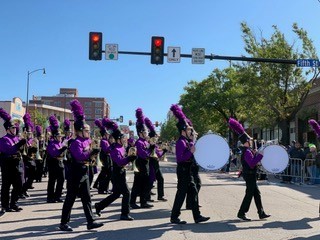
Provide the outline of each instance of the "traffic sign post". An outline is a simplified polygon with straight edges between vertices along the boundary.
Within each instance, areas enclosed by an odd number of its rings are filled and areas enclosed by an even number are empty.
[[[170,63],[180,63],[181,58],[180,55],[181,51],[180,47],[168,47],[167,50],[167,62]]]
[[[105,56],[106,60],[118,60],[118,44],[106,44],[105,47]]]
[[[205,62],[205,49],[203,48],[192,48],[192,64],[204,64]]]
[[[298,68],[299,67],[320,67],[320,64],[318,59],[298,59],[296,64]]]

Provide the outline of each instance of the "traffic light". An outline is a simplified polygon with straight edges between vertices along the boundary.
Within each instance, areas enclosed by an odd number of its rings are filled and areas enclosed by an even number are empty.
[[[133,121],[131,120],[129,120],[129,126],[132,126],[133,125]]]
[[[102,58],[102,33],[100,32],[90,32],[89,35],[89,60],[101,60]]]
[[[155,123],[156,128],[157,127],[159,126],[159,122],[157,120]]]
[[[119,121],[121,124],[123,121],[123,116],[120,116]]]
[[[151,64],[163,64],[164,56],[164,37],[153,36],[151,40]]]

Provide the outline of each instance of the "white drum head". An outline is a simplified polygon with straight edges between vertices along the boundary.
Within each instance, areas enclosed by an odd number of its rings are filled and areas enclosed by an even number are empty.
[[[207,134],[198,139],[195,146],[196,150],[194,154],[194,156],[198,164],[203,168],[209,170],[217,170],[222,168],[228,161],[230,155],[230,151],[229,146],[225,139],[218,135],[214,134]]]
[[[279,145],[269,145],[264,149],[263,154],[264,155],[261,161],[262,166],[266,169],[265,170],[271,173],[278,173],[282,172],[287,168],[289,160],[289,157],[287,152],[284,147],[283,147]]]

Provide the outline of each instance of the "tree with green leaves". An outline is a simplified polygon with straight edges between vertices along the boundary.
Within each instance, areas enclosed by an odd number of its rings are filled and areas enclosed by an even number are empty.
[[[294,65],[269,63],[251,63],[236,64],[233,66],[237,69],[239,82],[243,87],[244,95],[242,109],[247,114],[246,119],[251,125],[265,127],[271,127],[278,125],[282,133],[281,143],[285,144],[289,144],[289,127],[291,122],[301,108],[308,94],[313,82],[319,74],[319,69],[309,69],[306,71]],[[277,26],[273,26],[273,33],[268,40],[261,35],[259,40],[245,22],[242,22],[241,27],[245,44],[245,50],[251,57],[260,58],[299,59],[318,59],[315,48],[311,40],[304,29],[298,27],[295,22],[292,27],[298,39],[293,44],[289,44],[283,33],[280,32]],[[300,46],[303,50],[298,50]]]

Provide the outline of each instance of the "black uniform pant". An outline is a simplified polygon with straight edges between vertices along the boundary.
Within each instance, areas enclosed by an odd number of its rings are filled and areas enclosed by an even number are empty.
[[[78,164],[72,164],[70,171],[70,176],[67,183],[67,194],[63,206],[61,220],[61,224],[65,224],[70,221],[71,211],[74,203],[78,195],[80,196],[84,211],[88,224],[90,224],[94,221],[93,216],[91,204],[91,200],[89,182],[88,171],[88,167],[84,165]]]
[[[63,167],[61,167],[57,164],[51,164],[48,166],[49,178],[48,176],[47,195],[47,200],[50,201],[60,199],[62,194],[63,186],[65,179],[65,172]]]
[[[146,173],[148,172],[135,172],[134,175],[134,180],[131,192],[131,198],[130,203],[135,205],[137,196],[140,196],[140,204],[143,205],[147,203],[147,199],[150,189],[149,184],[150,180],[149,179],[149,175]]]
[[[253,197],[255,202],[255,204],[259,215],[260,214],[264,211],[263,210],[261,198],[261,195],[258,187],[256,178],[256,174],[247,174],[243,173],[243,177],[246,183],[246,192],[239,210],[239,214],[242,215],[248,212],[249,210],[252,199]]]
[[[181,213],[181,208],[188,192],[191,194],[189,195],[192,207],[192,212],[194,220],[198,219],[201,215],[200,214],[198,200],[198,192],[191,171],[191,163],[185,163],[183,164],[178,164],[177,169],[177,177],[178,179],[177,190],[171,214],[171,219],[175,219],[179,217]]]
[[[22,173],[14,166],[6,166],[3,164],[1,168],[2,174],[1,198],[1,204],[3,209],[13,208],[17,206],[17,202],[19,198],[19,194],[21,193],[22,189],[22,176],[21,178]],[[12,184],[11,199],[10,198],[10,188]]]
[[[150,169],[153,168],[155,172],[155,178],[157,182],[157,192],[158,198],[162,198],[164,195],[164,180],[160,167],[158,159],[150,158],[149,162],[150,164]],[[149,190],[149,196],[146,198],[150,198],[150,193],[153,185],[153,181],[150,180]]]
[[[199,194],[201,187],[201,181],[199,173],[199,166],[197,164],[193,163],[191,166],[191,171],[198,193]],[[187,194],[186,203],[186,208],[188,209],[192,209],[192,202],[193,202],[192,198],[192,194],[190,194],[190,189]],[[198,202],[199,204],[199,199]]]
[[[113,172],[112,176],[113,188],[113,193],[98,203],[97,204],[98,208],[102,210],[108,206],[122,195],[122,201],[121,214],[124,215],[128,215],[130,210],[129,211],[130,193],[128,186],[126,182],[126,173],[125,169],[121,169],[120,172]]]
[[[44,161],[42,160],[37,159],[35,160],[36,164],[36,168],[35,179],[37,182],[41,182],[42,181],[42,177],[44,170],[43,172],[44,166]]]
[[[112,172],[111,167],[101,167],[100,173],[99,174],[94,184],[94,187],[97,188],[98,188],[98,192],[104,192],[109,190],[109,186],[111,179]]]

